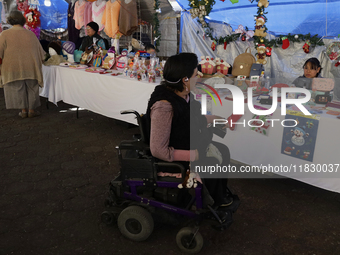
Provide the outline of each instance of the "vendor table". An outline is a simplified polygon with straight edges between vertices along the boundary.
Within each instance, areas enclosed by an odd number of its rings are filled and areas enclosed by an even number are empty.
[[[145,113],[148,100],[156,85],[160,84],[160,79],[156,79],[156,83],[150,83],[146,81],[138,81],[122,75],[114,76],[110,74],[103,74],[86,72],[84,69],[75,69],[67,67],[57,66],[43,66],[44,86],[40,91],[40,95],[47,98],[51,102],[55,104],[60,101],[93,111],[102,115],[134,124],[137,124],[135,116],[130,114],[121,116],[120,111],[130,109],[138,111],[140,113]],[[115,74],[119,71],[113,71]]]
[[[136,110],[141,113],[145,112],[148,100],[155,87],[160,81],[150,83],[121,76],[114,77],[109,74],[100,74],[87,72],[59,66],[43,66],[43,70],[45,87],[40,91],[40,96],[47,97],[49,101],[56,104],[61,100],[67,103],[113,118],[135,124],[137,123],[135,117],[131,115],[121,115],[119,111],[130,109]],[[323,114],[320,118],[313,162],[291,157],[281,153],[281,147],[283,131],[283,127],[276,122],[274,127],[270,129],[267,136],[259,134],[241,125],[237,125],[234,131],[229,130],[224,140],[216,136],[215,140],[224,143],[229,147],[232,159],[251,166],[293,166],[297,167],[306,165],[339,164],[340,160],[338,133],[340,129],[340,120]],[[299,172],[278,172],[277,174],[305,182],[312,185],[340,193],[340,168],[333,175]],[[222,98],[223,108],[219,105],[213,105],[213,113],[220,116],[227,117],[232,114],[232,101]],[[245,105],[245,114],[239,121],[252,119],[252,114]],[[284,116],[280,115],[279,107],[271,118],[283,120]],[[263,174],[264,178],[269,176]]]
[[[306,183],[332,191],[340,192],[340,167],[337,167],[337,172],[330,172],[330,165],[334,167],[339,166],[340,161],[339,142],[340,119],[324,113],[320,115],[319,123],[313,161],[312,162],[289,156],[280,152],[284,129],[280,122],[285,119],[285,116],[281,116],[281,110],[279,106],[273,114],[271,118],[281,120],[275,122],[274,127],[271,127],[267,136],[258,133],[254,131],[247,125],[247,121],[252,119],[253,115],[245,104],[245,115],[237,122],[242,122],[246,119],[246,128],[242,125],[236,125],[234,131],[228,130],[227,134],[224,139],[216,137],[217,141],[224,143],[229,147],[231,154],[231,158],[235,160],[251,166],[277,166],[275,167],[284,166],[290,168],[290,172],[276,172],[277,174],[302,181]],[[221,105],[213,105],[213,113],[220,116],[227,117],[232,114],[233,102],[222,97],[223,108]],[[312,165],[320,167],[327,165],[329,171],[325,173],[309,172],[303,171],[308,168],[311,169]],[[269,175],[263,175],[264,179]],[[296,171],[293,170],[295,166]]]

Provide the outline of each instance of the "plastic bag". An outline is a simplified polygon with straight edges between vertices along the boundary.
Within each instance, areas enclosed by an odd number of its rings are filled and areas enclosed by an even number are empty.
[[[45,6],[44,1],[45,0],[39,0],[40,6],[39,5],[39,10],[41,14],[40,21],[41,19],[41,29],[52,29],[63,28],[67,29],[68,8],[68,4],[65,0],[51,1],[51,6]]]

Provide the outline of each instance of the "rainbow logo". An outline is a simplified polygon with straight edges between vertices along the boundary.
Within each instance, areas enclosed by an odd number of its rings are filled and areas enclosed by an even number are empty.
[[[211,86],[204,83],[198,82],[198,84],[201,84],[205,86],[215,93],[215,94],[218,98],[220,102],[220,103],[222,107],[222,102],[220,97],[216,90]],[[214,97],[211,92],[206,89],[199,87],[197,87],[197,88],[202,90],[208,94],[213,100],[215,104],[216,105],[217,105],[216,101]]]

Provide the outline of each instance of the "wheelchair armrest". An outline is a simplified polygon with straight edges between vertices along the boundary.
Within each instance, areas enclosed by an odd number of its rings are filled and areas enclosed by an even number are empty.
[[[180,172],[182,175],[182,179],[183,181],[186,175],[186,171],[187,171],[182,164],[174,162],[167,162],[163,161],[159,162],[160,161],[153,163],[156,165],[154,166],[165,167],[176,168],[180,170]]]

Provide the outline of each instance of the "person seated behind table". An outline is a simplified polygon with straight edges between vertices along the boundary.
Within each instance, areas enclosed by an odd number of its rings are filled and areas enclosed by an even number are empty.
[[[310,58],[305,62],[303,66],[304,74],[305,75],[301,76],[294,80],[293,84],[297,87],[305,88],[307,89],[311,89],[312,82],[312,78],[322,78],[322,76],[320,74],[322,69],[319,60],[316,58]]]
[[[189,169],[189,161],[193,168],[195,164],[200,165],[209,161],[209,165],[214,165],[217,163],[224,165],[228,164],[230,159],[230,155],[228,147],[220,143],[212,142],[212,133],[208,127],[208,123],[212,123],[213,119],[222,117],[211,115],[201,115],[200,103],[194,100],[193,96],[190,92],[190,88],[194,87],[198,79],[197,72],[198,59],[195,53],[181,53],[180,54],[172,56],[166,62],[163,73],[164,80],[156,87],[149,100],[146,115],[150,133],[150,149],[153,156],[162,160],[170,162],[175,161],[179,161],[184,165],[185,169]],[[203,179],[204,189],[209,191],[210,196],[214,199],[215,205],[220,206],[229,206],[233,201],[231,196],[228,197],[227,186],[227,179]],[[212,155],[207,156],[207,148],[213,151]],[[205,192],[203,197],[207,197]],[[196,138],[191,140],[192,136]]]
[[[147,44],[145,47],[145,51],[150,54],[150,57],[156,57],[156,51],[155,46],[151,44]]]
[[[88,35],[83,38],[82,43],[79,49],[79,50],[84,51],[85,51],[86,48],[94,44],[94,43],[99,47],[100,47],[104,50],[106,50],[105,43],[103,39],[98,33],[99,27],[97,23],[92,21],[86,25],[86,30]]]

